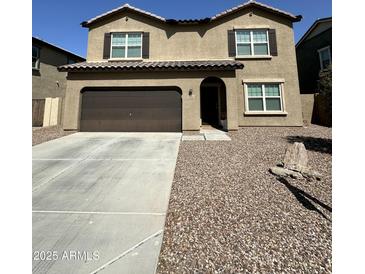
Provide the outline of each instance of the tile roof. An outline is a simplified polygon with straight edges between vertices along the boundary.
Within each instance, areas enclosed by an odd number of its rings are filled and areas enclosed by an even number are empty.
[[[115,9],[114,9],[99,15],[93,18],[83,22],[80,24],[84,27],[87,27],[92,23],[99,20],[100,19],[110,15],[114,14],[123,10],[128,10],[126,9],[132,10],[147,16],[161,21],[165,23],[166,19],[162,17],[152,13],[132,6],[127,3]]]
[[[166,22],[170,24],[194,24],[209,23],[211,20],[211,18],[207,17],[208,18],[196,19],[167,19]]]
[[[156,71],[185,70],[228,70],[243,69],[244,65],[240,62],[229,60],[220,60],[216,61],[151,61],[147,62],[143,61],[120,61],[98,62],[84,62],[60,66],[58,69],[60,71],[68,71],[72,72],[83,71]]]
[[[296,44],[296,48],[299,47],[299,46],[309,35],[317,26],[318,25],[325,22],[332,22],[332,17],[326,17],[324,18],[320,18],[316,20]]]
[[[239,5],[230,9],[224,11],[212,17],[211,20],[216,20],[224,16],[228,15],[237,11],[251,6],[255,6],[258,8],[260,8],[282,15],[291,19],[294,21],[300,21],[302,17],[303,16],[296,16],[292,14],[273,7],[261,3],[256,1],[249,1],[247,2]]]
[[[206,23],[220,19],[220,18],[228,15],[242,9],[250,7],[256,7],[286,17],[294,22],[300,21],[303,17],[300,15],[296,16],[292,14],[270,6],[261,3],[256,1],[249,1],[244,3],[215,15],[215,16],[202,19],[166,19],[162,17],[152,13],[132,6],[128,4],[125,4],[119,7],[99,15],[95,17],[81,23],[82,27],[88,27],[92,24],[106,17],[119,12],[123,10],[131,10],[154,19],[167,23],[171,24],[193,24]]]

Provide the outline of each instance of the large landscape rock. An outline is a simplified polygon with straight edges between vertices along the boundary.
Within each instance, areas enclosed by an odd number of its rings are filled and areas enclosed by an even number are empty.
[[[271,169],[270,167],[270,172],[275,175],[281,177],[291,177],[295,179],[303,178],[302,174],[299,172],[287,169],[280,167],[272,167]]]
[[[301,172],[302,176],[308,179],[312,179],[321,180],[321,178],[324,176],[316,171],[309,169],[303,169]]]
[[[306,149],[303,143],[296,142],[288,147],[285,154],[284,161],[281,162],[275,167],[270,168],[270,172],[275,175],[281,177],[290,177],[296,179],[305,178],[308,180],[316,179],[317,180],[321,180],[322,176],[321,174],[315,171],[311,170],[308,166],[308,157]]]
[[[284,168],[291,170],[300,172],[308,169],[308,157],[306,149],[303,143],[296,142],[292,145],[291,145],[287,148],[283,162],[284,164]]]

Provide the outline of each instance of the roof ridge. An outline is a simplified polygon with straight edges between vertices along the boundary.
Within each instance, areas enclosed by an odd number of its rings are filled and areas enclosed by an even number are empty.
[[[245,7],[252,4],[258,5],[258,6],[266,8],[286,15],[290,17],[297,18],[297,16],[296,16],[291,13],[278,9],[268,5],[262,3],[254,0],[250,0],[248,1],[231,8],[219,13],[212,17],[212,20],[215,20],[221,17],[222,16],[230,13]]]
[[[90,24],[106,16],[111,15],[124,9],[128,9],[133,10],[140,13],[158,20],[169,23],[175,22],[189,23],[206,22],[216,20],[224,16],[241,9],[247,7],[251,5],[255,5],[262,8],[282,15],[288,17],[294,21],[300,21],[302,17],[300,15],[296,16],[290,13],[273,7],[259,2],[254,0],[250,0],[239,5],[226,10],[221,12],[217,14],[212,17],[208,17],[204,19],[167,19],[161,16],[155,14],[135,7],[127,3],[123,4],[123,5],[104,13],[97,16],[81,23],[82,26],[85,27],[89,26]]]
[[[81,23],[82,26],[86,26],[91,23],[101,18],[112,14],[122,10],[123,9],[127,8],[144,14],[151,17],[155,18],[162,21],[166,21],[166,19],[162,17],[152,13],[135,7],[127,3],[123,4],[123,5],[106,12],[92,18],[88,20]]]
[[[312,23],[312,24],[307,30],[296,44],[295,47],[297,48],[309,35],[319,23],[322,23],[326,21],[332,21],[332,16],[328,17],[325,17],[319,18]]]

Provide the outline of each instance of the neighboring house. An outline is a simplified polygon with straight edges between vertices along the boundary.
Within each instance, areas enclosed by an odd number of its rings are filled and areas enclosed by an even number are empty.
[[[305,121],[324,124],[329,124],[323,120],[330,120],[320,116],[324,116],[318,112],[322,112],[320,103],[315,101],[315,96],[314,94],[318,92],[318,86],[319,72],[323,69],[332,64],[332,17],[317,19],[313,24],[298,42],[296,45],[296,53],[297,57],[300,91],[302,95],[303,115]]]
[[[319,78],[319,71],[331,64],[332,56],[332,18],[330,17],[316,20],[313,24],[298,42],[296,45],[296,53],[297,57],[300,91],[303,94],[313,93],[317,91],[317,82]]]
[[[66,50],[35,37],[32,37],[32,88],[33,110],[33,114],[38,113],[39,115],[33,115],[33,126],[42,126],[43,117],[43,111],[46,98],[64,98],[66,87],[66,73],[57,71],[57,67],[63,65],[86,61],[84,58]]]
[[[237,130],[239,126],[303,126],[293,31],[293,23],[301,20],[301,16],[297,16],[254,1],[250,1],[214,16],[210,18],[185,20],[166,19],[148,12],[133,7],[127,4],[82,23],[82,27],[89,28],[88,39],[87,62],[62,66],[58,70],[68,72],[63,128],[67,130],[96,131],[199,131],[202,124],[209,124],[215,127],[222,127],[226,130]]]

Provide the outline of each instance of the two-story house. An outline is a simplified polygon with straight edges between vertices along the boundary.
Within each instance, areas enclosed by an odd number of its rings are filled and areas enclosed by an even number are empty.
[[[59,72],[57,68],[62,65],[75,63],[85,61],[85,58],[71,52],[41,39],[36,37],[32,37],[32,117],[32,126],[38,126],[47,125],[44,121],[44,112],[46,107],[46,113],[49,106],[46,102],[47,98],[50,103],[52,98],[58,99],[53,102],[60,102],[65,95],[67,82],[66,77],[67,73],[63,72]],[[57,109],[57,113],[61,111],[61,106]],[[56,117],[56,119],[60,119],[60,117]]]
[[[63,125],[65,130],[99,131],[199,131],[203,123],[228,130],[236,130],[241,126],[302,126],[302,117],[293,29],[293,23],[301,20],[301,16],[295,16],[287,12],[253,1],[250,1],[209,18],[188,20],[166,19],[151,13],[133,7],[127,4],[84,22],[82,26],[89,29],[86,62],[61,66],[58,70],[68,72],[64,120]]]

